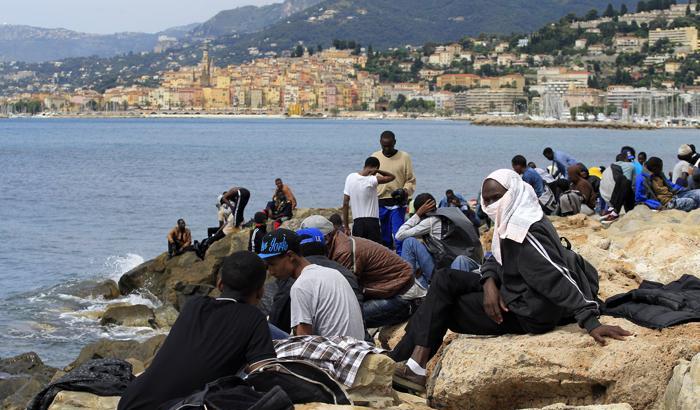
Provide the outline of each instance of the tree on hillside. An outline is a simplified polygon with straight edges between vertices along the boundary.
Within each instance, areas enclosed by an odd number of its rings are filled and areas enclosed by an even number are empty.
[[[628,9],[626,5],[626,4],[623,3],[620,8],[620,15],[624,15],[628,13]]]
[[[302,57],[304,54],[304,47],[300,45],[297,45],[293,53],[292,54],[293,57]]]
[[[585,19],[587,21],[594,20],[598,18],[598,12],[596,9],[592,9],[586,14]]]
[[[606,17],[611,18],[616,16],[616,13],[614,8],[612,4],[610,3],[609,3],[603,15],[603,17]]]

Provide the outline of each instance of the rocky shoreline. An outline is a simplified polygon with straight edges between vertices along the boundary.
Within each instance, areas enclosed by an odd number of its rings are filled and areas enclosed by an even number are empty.
[[[625,130],[654,130],[663,129],[664,127],[653,125],[618,122],[600,122],[578,121],[574,122],[570,121],[547,121],[525,120],[500,117],[479,117],[470,122],[474,125],[483,126],[498,126],[517,127],[540,128],[587,128],[602,129]],[[696,127],[678,127],[681,128],[698,128]]]
[[[574,409],[584,405],[591,409],[660,409],[697,410],[700,402],[700,323],[690,323],[658,331],[637,326],[623,319],[604,317],[603,322],[623,326],[635,334],[625,342],[612,341],[606,346],[599,346],[575,325],[564,326],[544,335],[512,335],[486,338],[467,335],[448,335],[440,351],[430,363],[427,397],[417,397],[396,392],[391,388],[392,361],[383,355],[370,355],[364,362],[355,384],[349,391],[359,408],[428,409],[522,409],[527,408]],[[581,215],[552,219],[560,235],[569,239],[577,250],[598,269],[600,277],[600,297],[605,298],[634,289],[645,279],[668,283],[687,273],[696,274],[700,267],[700,211],[685,213],[677,211],[653,212],[641,206],[606,229],[596,220]],[[163,305],[154,310],[144,305],[113,304],[96,319],[96,326],[145,326],[167,332],[177,317],[177,310],[187,296],[193,293],[215,295],[214,282],[221,258],[247,246],[248,232],[244,231],[216,242],[201,261],[192,252],[170,259],[164,254],[139,266],[123,275],[119,282],[107,281],[89,290],[92,295],[108,299],[135,292],[148,292],[160,300]],[[46,366],[36,354],[30,353],[0,360],[0,408],[11,410],[25,408],[29,400],[48,383],[83,363],[94,358],[118,358],[130,361],[136,374],[147,367],[166,336],[161,333],[144,342],[103,340],[87,345],[76,359],[62,370]],[[114,409],[119,398],[103,398],[84,393],[63,392],[55,398],[52,410],[80,409]],[[376,342],[386,348],[394,347],[403,333],[403,326],[381,329]],[[306,209],[297,211],[294,219],[285,224],[295,230],[303,218],[313,214],[330,215],[338,210],[326,209]],[[312,404],[298,407],[305,410],[332,408],[334,406]],[[482,239],[488,247],[489,236],[484,234]]]

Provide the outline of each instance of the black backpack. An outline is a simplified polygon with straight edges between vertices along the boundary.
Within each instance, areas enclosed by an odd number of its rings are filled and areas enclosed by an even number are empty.
[[[342,385],[341,385],[320,368],[306,361],[286,359],[276,359],[260,367],[247,376],[246,381],[258,391],[265,392],[272,391],[276,386],[284,391],[294,404],[314,403],[314,402],[338,405],[349,405],[353,404]]]
[[[285,392],[279,387],[272,388],[267,393],[261,393],[256,391],[238,376],[226,376],[207,384],[204,389],[190,395],[183,399],[173,400],[159,407],[160,410],[288,410],[293,410],[294,406]]]
[[[448,207],[444,208],[439,208],[434,212],[427,215],[430,217],[437,217],[441,220],[442,239],[440,240],[435,238],[430,235],[423,236],[423,242],[435,261],[436,269],[448,268],[457,256],[464,255],[469,257],[479,263],[483,262],[483,249],[481,243],[474,227],[470,220],[463,214],[461,210],[455,207]]]

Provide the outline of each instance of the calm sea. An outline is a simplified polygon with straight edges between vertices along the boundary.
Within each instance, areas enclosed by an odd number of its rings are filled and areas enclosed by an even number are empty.
[[[419,191],[428,191],[439,197],[448,187],[473,199],[483,178],[494,169],[509,166],[512,155],[521,154],[541,165],[546,165],[541,153],[545,146],[563,150],[588,165],[609,164],[624,144],[663,158],[668,170],[681,143],[700,143],[698,130],[620,131],[475,127],[463,122],[433,121],[143,119],[17,119],[0,121],[0,271],[0,358],[35,350],[48,364],[65,365],[74,358],[82,346],[98,337],[127,338],[146,338],[154,333],[146,329],[100,329],[92,312],[103,308],[108,302],[71,296],[71,289],[84,281],[119,278],[122,273],[165,250],[165,235],[179,217],[186,219],[196,239],[205,235],[206,227],[216,225],[216,196],[232,185],[247,187],[252,194],[245,218],[262,208],[272,193],[276,176],[292,186],[302,208],[340,206],[345,175],[360,169],[366,157],[378,148],[378,135],[387,128],[396,132],[399,148],[412,154]],[[144,296],[131,296],[132,302],[158,304]]]

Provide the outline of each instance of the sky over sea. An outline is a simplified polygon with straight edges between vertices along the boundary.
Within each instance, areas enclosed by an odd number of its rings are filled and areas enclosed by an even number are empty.
[[[0,24],[17,24],[51,28],[63,28],[83,32],[106,34],[125,31],[156,32],[172,27],[205,21],[220,11],[246,5],[261,5],[279,2],[282,0],[119,0],[107,1],[85,0],[34,0],[30,3],[10,1],[3,1],[0,17]]]

